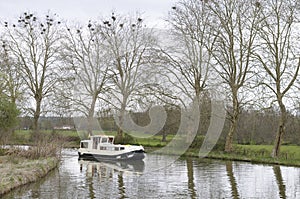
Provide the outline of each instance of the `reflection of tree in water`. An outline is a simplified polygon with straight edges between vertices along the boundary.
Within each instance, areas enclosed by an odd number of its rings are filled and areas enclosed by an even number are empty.
[[[113,169],[108,167],[105,165],[98,164],[97,162],[93,163],[92,162],[86,165],[87,169],[86,175],[89,177],[97,177],[101,180],[102,179],[112,179],[113,175]]]
[[[86,165],[87,185],[88,183],[89,192],[89,196],[91,199],[96,198],[95,196],[94,181],[96,177],[99,181],[104,180],[113,179],[113,174],[114,172],[118,172],[118,179],[117,177],[118,183],[118,187],[120,198],[121,199],[126,198],[124,182],[123,177],[123,172],[116,169],[115,164],[111,164],[99,162],[87,161],[83,161],[80,165],[80,171],[82,171],[83,167],[83,165]],[[125,164],[120,164],[127,169],[128,165],[124,163]],[[120,169],[123,167],[118,167]]]
[[[280,198],[285,199],[286,197],[286,187],[284,183],[281,171],[280,166],[276,165],[277,166],[273,166],[273,170],[276,178],[276,181],[278,185]]]
[[[102,165],[96,162],[85,162],[86,166],[86,169],[87,181],[89,192],[89,198],[93,199],[96,198],[95,195],[94,183],[93,181],[96,176],[99,180],[112,179],[113,175],[113,170],[108,168],[104,165]],[[83,168],[83,164],[80,164],[80,170],[81,172]]]
[[[231,187],[232,198],[237,199],[239,198],[239,194],[238,192],[236,180],[234,176],[233,167],[232,163],[233,162],[229,161],[227,162],[226,163],[226,167],[227,175],[229,178],[230,183]]]
[[[190,193],[191,199],[193,199],[197,198],[197,195],[196,194],[194,181],[193,160],[191,158],[187,158],[186,160],[187,166],[188,183],[188,188]]]
[[[123,172],[119,172],[118,177],[118,186],[120,197],[120,199],[126,198],[125,193],[125,188],[123,178]]]
[[[89,197],[92,199],[93,199],[95,198],[95,194],[93,184],[93,179],[91,176],[86,178],[87,180],[87,181],[89,192]]]

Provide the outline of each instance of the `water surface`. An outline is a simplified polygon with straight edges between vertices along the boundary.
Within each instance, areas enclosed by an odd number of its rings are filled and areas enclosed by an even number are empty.
[[[100,198],[170,198],[174,199],[179,198],[272,198],[300,198],[300,168],[280,166],[261,165],[241,162],[222,161],[193,158],[186,158],[180,159],[169,165],[167,163],[172,161],[172,156],[168,156],[148,154],[143,161],[126,163],[122,162],[113,163],[88,161],[78,160],[77,151],[69,149],[64,151],[61,165],[46,177],[38,182],[21,187],[4,196],[5,199],[12,198],[28,199],[37,198],[47,199]]]

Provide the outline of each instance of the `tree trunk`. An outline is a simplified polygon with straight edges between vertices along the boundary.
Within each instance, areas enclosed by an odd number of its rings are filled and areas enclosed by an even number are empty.
[[[233,137],[236,130],[237,124],[237,119],[233,119],[231,123],[231,125],[228,133],[226,137],[225,150],[227,152],[232,152],[233,148],[232,144],[233,142]]]
[[[167,135],[165,131],[166,130],[163,130],[162,135],[162,140],[160,141],[165,142],[167,142],[167,138],[166,140]]]
[[[122,130],[124,121],[125,108],[125,105],[123,104],[122,103],[121,108],[119,119],[119,124],[117,134],[115,138],[115,143],[119,143],[122,144],[123,142],[123,128]]]
[[[275,139],[274,148],[273,146],[272,156],[273,158],[277,158],[279,155],[280,151],[280,147],[281,145],[284,132],[284,128],[285,128],[283,123],[281,122],[279,123],[281,123],[278,128],[277,134]]]
[[[39,127],[39,119],[41,111],[41,100],[37,99],[36,100],[36,109],[34,113],[33,122],[33,131],[31,137],[31,139],[35,140],[33,141],[38,141]]]
[[[225,150],[227,152],[232,152],[233,148],[232,144],[233,142],[233,137],[237,127],[238,118],[239,114],[239,106],[237,96],[237,90],[233,90],[233,102],[232,100],[233,106],[233,111],[231,119],[231,123],[229,131],[226,137]]]
[[[95,109],[96,99],[96,97],[94,97],[89,111],[87,121],[88,119],[88,124],[87,128],[88,136],[92,136],[93,134],[92,129],[93,131],[93,125],[94,125],[93,121]]]
[[[279,127],[278,128],[272,153],[272,157],[275,158],[277,158],[279,156],[281,143],[282,143],[284,133],[285,133],[286,116],[286,110],[285,106],[282,101],[282,99],[279,99],[278,102],[280,107],[281,115],[279,123]]]
[[[200,85],[200,81],[196,79],[195,82],[195,93],[196,97],[195,100],[196,100],[199,107],[198,106],[199,110],[200,115],[201,113],[201,96],[200,98],[201,91],[202,89]],[[201,114],[198,122],[197,136],[198,135],[202,134],[201,133],[201,125],[203,124],[201,120]]]
[[[93,132],[93,116],[88,116],[87,120],[88,120],[87,130],[88,136],[92,136],[93,134],[92,130]]]
[[[121,110],[120,118],[118,119],[120,119],[119,126],[117,134],[118,136],[123,137],[123,131],[122,127],[123,129],[124,117],[124,112],[125,111]]]

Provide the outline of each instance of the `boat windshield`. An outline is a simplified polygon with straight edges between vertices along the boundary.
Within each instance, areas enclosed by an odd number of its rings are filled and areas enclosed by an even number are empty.
[[[80,148],[88,148],[88,142],[81,142]]]
[[[101,143],[107,143],[108,139],[105,137],[103,137],[101,141]]]

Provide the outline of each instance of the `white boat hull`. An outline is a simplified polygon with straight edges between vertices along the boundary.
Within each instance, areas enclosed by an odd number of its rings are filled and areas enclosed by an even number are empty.
[[[140,150],[131,151],[120,153],[110,153],[110,154],[103,152],[104,153],[98,152],[91,152],[85,151],[87,152],[81,151],[78,152],[79,158],[84,159],[94,159],[99,161],[104,160],[141,160],[145,158],[144,150],[140,149]]]

